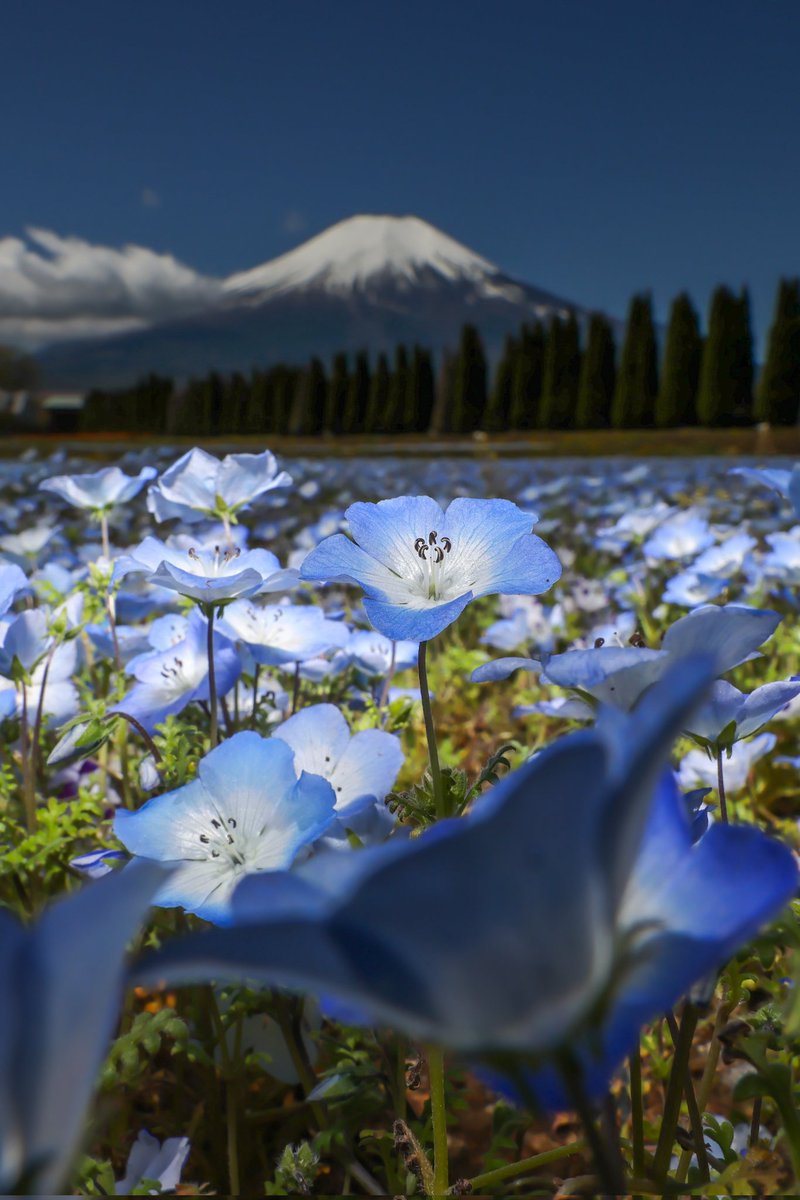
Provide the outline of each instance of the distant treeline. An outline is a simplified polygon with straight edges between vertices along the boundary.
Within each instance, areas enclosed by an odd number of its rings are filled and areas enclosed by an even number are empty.
[[[82,414],[82,431],[146,430],[169,435],[211,436],[221,434],[335,435],[370,434],[505,432],[526,430],[676,427],[694,425],[724,427],[764,422],[796,425],[800,407],[800,279],[781,280],[765,360],[756,385],[748,292],[719,287],[712,296],[705,337],[691,299],[684,292],[674,300],[660,357],[649,295],[633,297],[621,347],[606,316],[592,314],[582,334],[575,314],[524,327],[508,339],[492,376],[478,329],[464,325],[458,350],[444,355],[436,371],[430,350],[399,345],[392,357],[337,354],[329,369],[316,357],[304,368],[281,366],[223,377],[214,372],[179,389],[170,379],[152,375],[127,391],[90,392]]]

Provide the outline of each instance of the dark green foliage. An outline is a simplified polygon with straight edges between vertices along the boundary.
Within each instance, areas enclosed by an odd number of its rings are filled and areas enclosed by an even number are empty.
[[[409,362],[407,349],[403,344],[397,347],[393,369],[390,376],[386,406],[386,410],[381,431],[390,434],[395,434],[403,431],[407,414],[407,405],[409,389]]]
[[[702,357],[697,402],[698,422],[705,427],[725,427],[740,423],[749,415],[752,399],[752,338],[749,326],[749,306],[745,293],[737,297],[728,287],[721,286],[713,293],[709,315],[708,330]]]
[[[38,378],[38,370],[36,362],[31,356],[20,350],[10,346],[0,345],[0,390],[13,392],[27,390],[35,386]]]
[[[302,372],[294,368],[280,367],[275,369],[275,377],[272,406],[272,432],[281,435],[288,435],[296,392]]]
[[[545,333],[541,324],[537,323],[533,327],[522,326],[517,344],[512,344],[511,385],[511,394],[509,424],[512,429],[520,430],[537,428],[538,422],[538,410],[542,390],[545,344]]]
[[[365,351],[357,353],[354,369],[349,378],[346,402],[342,420],[342,433],[358,435],[365,432],[366,420],[369,403],[370,383],[370,373],[368,357]]]
[[[577,401],[580,366],[580,347],[577,320],[571,312],[565,322],[553,317],[549,327],[545,349],[542,392],[539,410],[539,427],[546,429],[566,429],[574,424]]]
[[[519,342],[510,334],[506,339],[503,354],[496,367],[492,386],[480,426],[487,432],[504,432],[511,428],[511,409],[515,359],[519,350]]]
[[[470,433],[478,428],[486,406],[487,396],[487,366],[484,348],[478,331],[473,325],[465,325],[462,330],[459,351],[454,362],[453,390],[447,423],[447,431],[455,433]]]
[[[774,424],[789,425],[797,423],[800,407],[800,279],[781,279],[778,287],[773,324],[770,329],[766,358],[758,384],[756,404],[756,419]]]
[[[315,357],[301,374],[297,384],[289,426],[289,435],[308,436],[321,432],[324,418],[328,384],[324,366],[320,359]]]
[[[612,325],[603,314],[595,313],[590,316],[585,350],[582,357],[574,424],[576,428],[587,429],[607,428],[610,423],[611,412],[616,376],[616,348]]]
[[[323,427],[326,433],[341,434],[347,400],[349,385],[349,374],[347,358],[346,354],[337,354],[334,359],[327,393],[325,417]]]
[[[384,427],[389,393],[390,375],[387,357],[384,353],[380,353],[372,376],[366,422],[366,432],[374,434],[382,432]]]
[[[407,408],[406,432],[424,432],[429,429],[433,413],[435,398],[435,385],[432,355],[430,351],[415,344],[413,351],[410,369]]]
[[[682,293],[673,300],[666,338],[661,376],[655,411],[656,425],[662,428],[688,426],[696,423],[697,393],[703,342],[700,332],[698,315],[687,293]]]
[[[633,428],[652,427],[658,386],[657,348],[652,313],[651,297],[647,294],[641,294],[634,297],[630,306],[627,325],[617,376],[611,414],[611,423],[614,428]]]

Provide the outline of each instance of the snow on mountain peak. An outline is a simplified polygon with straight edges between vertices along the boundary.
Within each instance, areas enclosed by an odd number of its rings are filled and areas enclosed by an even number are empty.
[[[402,286],[420,283],[432,273],[452,282],[468,281],[488,293],[514,289],[495,265],[421,219],[413,216],[368,215],[364,214],[341,221],[289,252],[260,266],[228,277],[224,285],[226,290],[235,293],[258,293],[264,298],[295,290],[316,289],[338,293],[362,290],[374,281],[387,279]]]

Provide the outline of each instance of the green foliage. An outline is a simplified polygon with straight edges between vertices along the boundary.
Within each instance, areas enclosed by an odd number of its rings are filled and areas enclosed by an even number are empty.
[[[453,374],[453,387],[447,424],[448,431],[454,433],[468,433],[478,429],[487,403],[487,363],[483,345],[477,327],[466,324],[462,330],[459,351],[454,361]]]
[[[520,331],[519,340],[513,355],[511,366],[510,428],[516,430],[527,430],[536,428],[538,424],[538,413],[542,390],[545,347],[545,334],[542,325],[538,322],[531,327],[523,326]]]
[[[71,873],[68,865],[71,859],[85,851],[87,845],[96,846],[98,829],[105,805],[103,798],[81,787],[76,797],[66,801],[50,797],[37,807],[37,828],[31,833],[26,828],[18,798],[8,802],[4,797],[0,811],[0,901],[13,908],[30,908],[36,906],[36,898],[40,893],[55,894],[67,888]],[[3,772],[4,784],[8,784],[7,767]]]
[[[564,322],[554,317],[549,326],[544,359],[542,393],[539,410],[539,427],[545,429],[563,429],[571,427],[575,421],[581,360],[578,326],[575,314],[571,312]]]
[[[651,427],[653,423],[656,397],[658,388],[657,351],[651,299],[646,293],[634,297],[631,302],[616,382],[611,414],[611,426],[618,429]]]
[[[366,433],[379,433],[384,431],[385,420],[388,406],[390,378],[387,356],[382,352],[378,357],[375,369],[372,375],[366,424]]]
[[[365,433],[371,382],[368,358],[365,351],[361,351],[356,356],[354,369],[349,378],[346,400],[340,429],[343,434],[357,435]]]
[[[697,392],[703,341],[699,328],[699,318],[687,293],[681,293],[673,302],[667,331],[663,363],[655,413],[656,424],[661,428],[687,426],[696,423]]]
[[[718,287],[712,296],[707,335],[703,349],[697,399],[697,411],[699,423],[707,427],[727,427],[748,419],[752,403],[752,337],[749,326],[749,302],[744,292],[738,298],[728,287]]]
[[[780,280],[776,298],[774,318],[769,334],[766,358],[758,383],[756,406],[756,419],[779,425],[793,425],[797,423],[800,409],[800,278]]]
[[[506,340],[503,354],[496,368],[492,386],[481,422],[481,427],[488,432],[505,432],[511,428],[511,413],[515,358],[519,351],[519,346],[515,337],[509,336]]]
[[[265,1182],[264,1189],[266,1195],[310,1195],[313,1191],[313,1185],[317,1177],[319,1165],[319,1153],[309,1141],[302,1141],[297,1146],[287,1145],[280,1157],[273,1180]]]
[[[152,1065],[153,1060],[163,1048],[168,1049],[170,1055],[185,1054],[190,1061],[208,1061],[200,1046],[190,1040],[189,1026],[171,1007],[163,1007],[154,1012],[145,1010],[135,1015],[129,1029],[120,1035],[113,1044],[100,1074],[100,1085],[103,1090],[111,1091],[121,1087],[136,1087]]]
[[[609,320],[603,314],[593,313],[589,321],[586,347],[582,356],[574,423],[575,427],[583,429],[605,428],[609,426],[616,376],[616,348],[613,329]]]

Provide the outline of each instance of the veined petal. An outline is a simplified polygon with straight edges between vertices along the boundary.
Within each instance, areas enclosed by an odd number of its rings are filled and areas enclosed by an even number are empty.
[[[477,683],[499,681],[507,678],[517,670],[521,669],[536,672],[542,671],[542,663],[538,660],[521,657],[503,657],[481,665],[472,672],[471,681]]]
[[[300,579],[330,582],[343,582],[362,586],[367,593],[378,598],[403,603],[408,599],[408,588],[401,576],[381,563],[342,534],[335,534],[321,542],[306,558],[300,568]]]
[[[427,641],[436,636],[459,616],[473,597],[470,591],[446,603],[425,607],[413,607],[407,603],[407,596],[402,603],[393,603],[368,597],[363,600],[364,609],[371,623],[379,632],[396,641],[408,639],[417,642]]]
[[[427,496],[403,496],[380,501],[376,504],[357,502],[345,511],[355,541],[381,563],[408,581],[422,574],[420,560],[415,548],[417,538],[427,539],[431,530],[442,534],[446,521],[445,514],[436,501]]]

